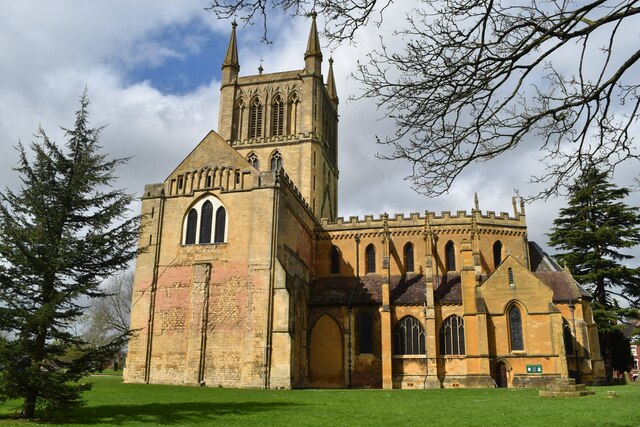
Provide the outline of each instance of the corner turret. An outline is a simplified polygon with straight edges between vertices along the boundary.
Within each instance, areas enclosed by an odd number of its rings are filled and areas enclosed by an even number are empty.
[[[317,14],[314,12],[309,15],[313,18],[306,51],[304,56],[305,62],[305,70],[307,74],[321,75],[322,54],[319,41],[316,24],[316,18]]]

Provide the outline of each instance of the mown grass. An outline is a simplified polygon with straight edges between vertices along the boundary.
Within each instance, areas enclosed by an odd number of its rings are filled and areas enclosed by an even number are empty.
[[[61,420],[38,420],[34,424],[14,419],[18,402],[9,402],[0,406],[0,425],[105,426],[200,425],[282,425],[286,426],[313,425],[337,426],[388,425],[493,426],[640,426],[640,386],[591,387],[597,394],[588,397],[559,399],[539,398],[536,389],[459,389],[413,390],[249,390],[130,384],[122,384],[120,376],[97,376],[90,379],[95,385],[86,395],[87,405],[71,412]],[[607,390],[616,391],[618,398],[607,398]]]

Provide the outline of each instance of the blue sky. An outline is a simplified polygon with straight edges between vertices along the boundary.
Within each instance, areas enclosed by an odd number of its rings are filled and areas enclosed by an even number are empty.
[[[91,101],[92,125],[108,125],[101,136],[104,149],[116,157],[132,157],[120,172],[120,185],[139,195],[146,183],[161,182],[206,134],[217,126],[220,68],[230,35],[230,21],[217,21],[214,15],[204,10],[205,0],[155,1],[151,0],[95,2],[76,0],[59,0],[54,2],[0,1],[0,51],[3,57],[0,69],[0,136],[4,149],[0,161],[0,174],[3,184],[16,188],[19,179],[10,169],[18,157],[12,148],[18,141],[29,142],[40,124],[57,141],[61,141],[58,125],[71,125],[80,94],[86,85]],[[411,5],[407,2],[390,9],[390,15],[379,29],[369,28],[359,33],[355,45],[328,48],[323,42],[325,73],[329,56],[333,55],[340,104],[339,149],[340,176],[338,209],[341,216],[405,212],[472,210],[475,191],[479,194],[481,210],[512,212],[511,199],[517,188],[525,194],[533,191],[527,184],[531,172],[542,171],[537,144],[527,144],[492,161],[474,166],[464,172],[449,194],[437,199],[429,199],[412,191],[409,183],[403,179],[408,173],[406,163],[377,160],[374,154],[382,148],[375,143],[375,137],[393,132],[392,124],[372,101],[350,101],[349,96],[358,94],[361,89],[349,76],[368,51],[378,46],[378,33],[389,47],[401,47],[405,41],[393,35],[394,26],[403,21],[403,9]],[[302,68],[310,21],[304,18],[275,15],[271,18],[270,45],[261,44],[262,30],[260,25],[238,27],[239,52],[242,75],[255,74],[261,59],[266,72]],[[530,238],[544,245],[552,221],[565,201],[556,199],[526,206]],[[629,177],[638,174],[634,168],[620,171],[616,178],[621,185],[630,185]],[[640,206],[640,198],[636,192],[629,202]],[[629,38],[638,46],[636,33]]]

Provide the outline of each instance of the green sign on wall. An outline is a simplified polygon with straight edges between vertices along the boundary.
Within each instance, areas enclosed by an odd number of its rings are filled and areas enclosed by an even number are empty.
[[[542,365],[538,364],[528,364],[527,363],[526,368],[528,374],[542,374]]]

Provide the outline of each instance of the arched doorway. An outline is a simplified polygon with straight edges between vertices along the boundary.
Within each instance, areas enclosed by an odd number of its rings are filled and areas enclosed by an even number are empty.
[[[344,385],[342,333],[338,325],[333,318],[325,314],[317,320],[312,329],[310,340],[310,361],[309,365],[310,375],[310,383],[311,387],[322,388],[340,388]]]
[[[494,371],[494,379],[497,387],[502,388],[508,388],[508,382],[507,367],[505,363],[500,360],[496,365]]]

